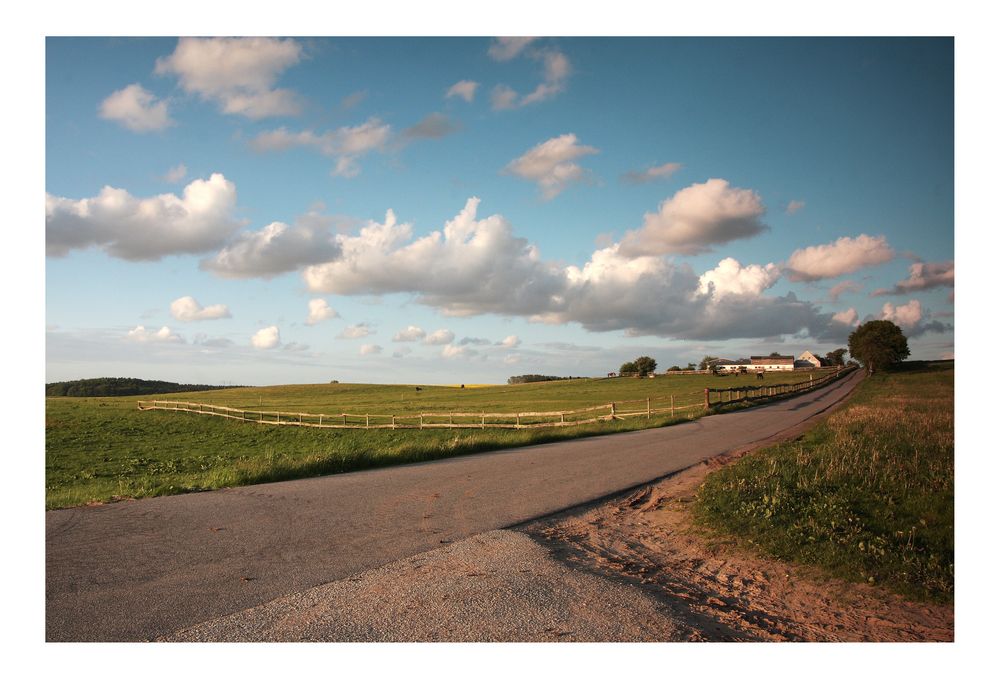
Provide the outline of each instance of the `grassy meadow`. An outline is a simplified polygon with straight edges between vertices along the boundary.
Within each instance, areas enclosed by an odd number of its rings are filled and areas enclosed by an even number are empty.
[[[850,403],[800,439],[758,451],[708,476],[693,507],[697,521],[717,534],[729,536],[780,559],[818,566],[832,575],[853,581],[877,583],[911,598],[949,602],[954,595],[954,363],[913,363],[868,378],[851,398]]]
[[[134,397],[76,398],[46,398],[46,507],[51,509],[89,503],[180,493],[336,473],[571,438],[664,425],[701,415],[700,408],[679,411],[675,419],[667,415],[550,429],[343,430],[261,425],[184,412],[138,411],[137,402],[154,396]],[[333,415],[341,413],[396,415],[433,412],[511,412],[567,410],[635,399],[675,397],[676,406],[702,404],[704,387],[759,386],[754,375],[716,377],[701,375],[675,375],[646,379],[586,379],[497,386],[422,386],[419,392],[411,385],[324,384],[242,388],[163,395],[164,400],[190,401],[245,409],[295,411]],[[789,374],[767,374],[767,384],[809,381],[808,371]]]

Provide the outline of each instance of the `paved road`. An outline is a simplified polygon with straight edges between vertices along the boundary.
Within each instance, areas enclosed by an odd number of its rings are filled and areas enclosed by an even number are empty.
[[[774,404],[663,428],[568,441],[404,466],[201,493],[46,512],[46,635],[48,640],[132,641],[152,639],[179,629],[436,548],[471,535],[516,524],[656,479],[718,454],[775,436],[826,410],[847,395],[862,378],[859,372],[817,391]]]

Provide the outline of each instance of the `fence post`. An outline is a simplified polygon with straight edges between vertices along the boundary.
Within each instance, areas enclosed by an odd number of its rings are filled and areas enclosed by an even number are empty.
[[[481,427],[483,429],[485,429],[485,414],[484,410],[482,414]]]
[[[611,402],[610,405],[610,417],[613,421],[616,417],[616,411],[615,402]]]
[[[704,390],[705,401],[704,402],[704,406],[707,411],[710,407],[710,392],[707,386]]]
[[[648,421],[651,417],[650,404],[650,400],[647,396],[646,402],[647,400],[647,419]]]
[[[365,424],[365,428],[368,429],[369,427],[369,416],[370,415],[366,414],[365,419],[366,423]]]
[[[322,422],[323,416],[321,413],[319,416],[319,425],[322,426]]]
[[[346,426],[347,424],[347,417],[346,413],[344,413],[342,414],[343,420],[343,425]]]
[[[565,422],[564,416],[565,414],[564,412],[560,412],[560,424],[564,424]]]
[[[521,425],[520,420],[520,415],[518,412],[516,415],[516,428],[520,428]]]
[[[419,417],[419,428],[422,429],[423,427],[423,414],[420,414]]]
[[[674,396],[675,395],[671,394],[671,415],[672,419],[675,415]]]
[[[394,415],[392,415],[391,418],[391,428],[394,429],[396,428],[396,424],[395,419],[396,419]]]

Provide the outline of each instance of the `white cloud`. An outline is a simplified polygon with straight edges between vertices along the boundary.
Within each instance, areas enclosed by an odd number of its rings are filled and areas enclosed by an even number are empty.
[[[339,251],[327,219],[298,221],[294,226],[279,222],[274,222],[259,230],[241,232],[213,257],[203,260],[200,264],[201,268],[226,278],[247,278],[258,277],[269,278],[298,269],[306,265],[327,261],[337,256]]]
[[[365,344],[360,347],[359,355],[374,355],[381,354],[383,350],[381,346],[374,344]]]
[[[832,320],[839,323],[850,326],[855,326],[859,323],[857,311],[852,307],[840,312],[833,314]]]
[[[390,209],[384,223],[369,222],[357,236],[337,236],[343,256],[333,261],[305,268],[303,275],[308,289],[315,292],[343,294],[386,294],[394,292],[415,292],[420,301],[452,315],[487,313],[529,313],[561,286],[559,268],[541,261],[537,249],[524,239],[515,237],[509,223],[498,214],[477,221],[478,198],[470,198],[461,212],[440,230],[414,240],[411,224],[399,223]]]
[[[342,99],[340,105],[341,109],[346,111],[354,108],[363,102],[368,96],[368,90],[360,90],[362,91],[357,91],[346,96]]]
[[[441,356],[446,359],[463,357],[468,358],[477,355],[477,351],[472,349],[468,346],[458,346],[450,344],[443,346]]]
[[[589,146],[579,145],[575,134],[565,134],[540,143],[518,158],[510,162],[505,168],[505,172],[536,183],[540,188],[545,199],[552,199],[571,184],[582,181],[585,177],[585,170],[573,161],[582,156],[598,153],[598,149]]]
[[[871,296],[911,294],[913,292],[941,287],[954,287],[954,261],[948,261],[937,263],[930,263],[919,261],[909,265],[909,278],[899,282],[892,288],[879,289],[872,292]]]
[[[391,126],[376,118],[371,118],[362,124],[351,127],[347,126],[317,134],[311,130],[292,132],[284,127],[262,132],[249,141],[250,148],[260,152],[271,152],[282,151],[297,147],[311,148],[325,155],[337,159],[332,173],[334,176],[351,177],[355,176],[361,171],[356,160],[373,151],[383,151],[390,138],[392,131]],[[430,122],[438,124],[436,129],[440,131],[440,120],[435,119]]]
[[[251,343],[254,348],[261,349],[271,349],[277,347],[280,343],[280,333],[277,326],[270,326],[258,330],[251,338]]]
[[[301,109],[298,95],[288,89],[274,89],[275,82],[285,70],[299,62],[302,56],[302,46],[294,40],[259,37],[246,38],[180,38],[171,56],[158,58],[154,73],[175,75],[186,92],[198,94],[203,98],[217,102],[224,113],[241,115],[253,119],[277,116],[297,115]]]
[[[657,166],[653,166],[640,171],[632,170],[622,175],[622,181],[631,184],[644,184],[655,180],[668,178],[681,169],[682,164],[674,162],[670,162]]]
[[[169,183],[179,183],[187,176],[187,167],[182,163],[169,169],[162,179]]]
[[[464,346],[469,345],[482,346],[491,345],[492,343],[489,339],[485,338],[475,337],[463,337],[459,344],[459,345]]]
[[[168,255],[201,253],[218,247],[241,225],[234,215],[236,204],[236,187],[221,174],[215,173],[207,180],[197,179],[188,184],[180,197],[174,194],[163,194],[149,198],[135,198],[123,189],[105,186],[96,197],[76,200],[46,194],[46,248],[48,256],[64,256],[72,250],[96,246],[113,256],[133,261],[156,260]]]
[[[519,95],[516,91],[506,85],[501,84],[494,87],[491,93],[491,105],[494,110],[502,110],[511,109],[515,107]]]
[[[359,324],[351,325],[344,329],[338,336],[338,338],[345,339],[356,339],[368,336],[375,333],[367,323],[361,323]]]
[[[467,102],[471,103],[474,99],[476,91],[479,85],[476,81],[463,80],[456,83],[449,88],[445,94],[445,98],[459,97]]]
[[[806,203],[804,201],[790,200],[785,209],[786,214],[791,215],[796,213],[805,207]]]
[[[918,326],[923,317],[922,309],[920,301],[914,299],[903,305],[895,306],[888,302],[884,304],[882,308],[881,319],[891,321],[899,326],[903,329],[912,329]]]
[[[477,220],[478,199],[473,198],[443,229],[415,239],[410,224],[400,224],[390,210],[384,223],[369,222],[356,236],[338,235],[342,258],[306,269],[302,274],[309,290],[346,295],[406,293],[415,295],[417,301],[450,315],[497,314],[556,324],[578,323],[591,332],[624,331],[628,334],[707,340],[794,334],[806,329],[816,338],[829,327],[832,314],[820,312],[816,305],[793,296],[769,297],[763,294],[777,274],[773,266],[732,264],[709,273],[726,294],[707,294],[702,278],[687,266],[661,256],[624,256],[618,243],[594,252],[582,267],[543,260],[535,246],[515,236],[509,223],[500,214]]]
[[[424,344],[431,345],[443,345],[451,343],[454,340],[455,336],[453,332],[447,329],[440,329],[428,334],[424,340]]]
[[[412,342],[421,340],[426,337],[426,332],[418,326],[410,325],[407,328],[396,333],[392,339],[395,342]]]
[[[765,266],[755,265],[742,266],[736,259],[730,257],[722,260],[715,269],[705,272],[699,279],[699,292],[706,295],[713,295],[716,299],[729,295],[745,295],[760,296],[763,291],[772,287],[781,275],[780,269],[771,262]]]
[[[143,325],[138,325],[127,333],[126,339],[134,342],[145,343],[184,343],[183,339],[166,326],[161,327],[158,331],[154,332],[147,330]]]
[[[136,82],[109,95],[99,106],[99,114],[101,118],[117,122],[135,132],[159,131],[175,124],[169,115],[166,101],[157,101],[155,96]]]
[[[187,296],[176,299],[170,304],[170,311],[174,318],[180,321],[185,322],[230,318],[231,316],[227,306],[223,304],[218,304],[202,307],[192,296]]]
[[[510,60],[516,57],[520,54],[533,42],[539,38],[535,37],[497,37],[490,46],[488,52],[489,56],[495,60],[501,62]]]
[[[393,352],[392,357],[395,358],[402,358],[412,353],[413,350],[409,347],[404,346],[400,348]]]
[[[862,268],[879,265],[892,259],[896,255],[883,236],[874,237],[862,234],[855,238],[843,237],[832,243],[808,247],[794,251],[786,264],[786,276],[793,281],[813,281],[828,278],[833,278],[856,271]]]
[[[675,254],[690,255],[710,251],[710,246],[753,236],[763,232],[769,228],[759,220],[766,210],[758,195],[753,190],[731,187],[726,180],[714,178],[704,183],[694,184],[679,191],[661,203],[657,212],[645,214],[642,228],[627,232],[621,243],[621,253],[628,256]]]
[[[516,335],[510,335],[505,338],[500,342],[500,346],[511,348],[515,348],[521,344],[520,338]]]
[[[339,314],[332,308],[328,304],[323,298],[312,299],[308,303],[309,312],[306,321],[306,325],[314,325],[323,321],[339,317]]]

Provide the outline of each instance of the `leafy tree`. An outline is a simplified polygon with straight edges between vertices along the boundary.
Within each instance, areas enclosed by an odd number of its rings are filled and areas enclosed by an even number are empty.
[[[642,356],[635,359],[634,364],[641,377],[654,373],[658,364],[653,358],[646,356]]]
[[[627,362],[622,364],[619,370],[619,375],[629,374],[638,372],[637,366],[635,362]]]
[[[696,364],[690,361],[687,365],[686,370],[696,370],[697,368]]]
[[[669,372],[674,371],[681,371],[682,369],[680,366],[674,365],[670,367],[669,367],[667,371]]]
[[[831,365],[838,366],[844,366],[845,364],[844,356],[848,353],[846,348],[839,348],[826,354],[825,358]]]
[[[769,357],[780,357],[783,355],[779,352],[776,351],[769,354]]]
[[[860,361],[866,368],[869,375],[892,364],[903,360],[910,355],[907,340],[899,326],[888,320],[872,320],[860,326],[852,332],[848,339],[848,347],[852,356]]]
[[[710,366],[711,362],[718,360],[718,357],[714,357],[709,355],[705,355],[702,360],[698,367],[699,370],[707,370]]]

